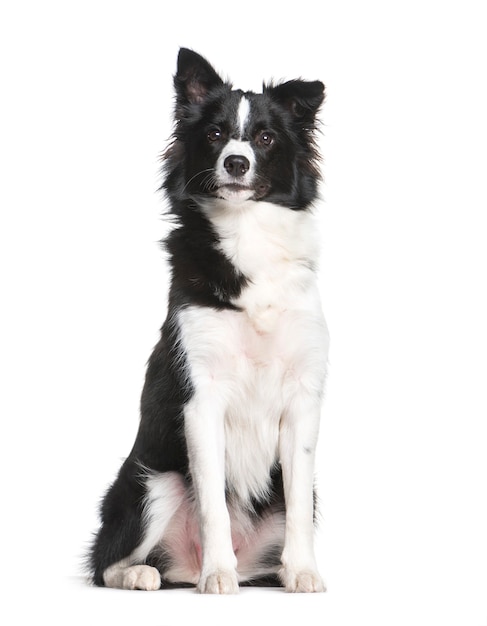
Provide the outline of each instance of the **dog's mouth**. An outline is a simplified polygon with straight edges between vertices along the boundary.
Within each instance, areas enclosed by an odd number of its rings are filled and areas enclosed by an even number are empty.
[[[237,192],[244,191],[253,190],[252,187],[235,183],[229,183],[221,186],[220,189],[226,189],[233,192]]]
[[[243,201],[251,199],[254,195],[254,189],[248,186],[235,183],[227,183],[219,186],[215,191],[215,195],[220,198],[225,200],[232,201]]]
[[[253,199],[255,200],[260,199],[268,193],[270,185],[266,184],[259,184],[255,186],[249,186],[236,183],[229,183],[219,186],[215,191],[215,195],[220,198],[227,200],[246,200]]]

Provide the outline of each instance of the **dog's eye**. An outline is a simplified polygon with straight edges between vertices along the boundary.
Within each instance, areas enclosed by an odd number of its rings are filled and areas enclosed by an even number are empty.
[[[265,146],[267,147],[272,145],[274,141],[274,137],[271,133],[266,131],[261,131],[258,135],[256,139],[256,143],[259,145]]]
[[[210,142],[214,142],[220,140],[222,137],[222,132],[218,129],[211,129],[213,130],[209,131],[207,137]]]

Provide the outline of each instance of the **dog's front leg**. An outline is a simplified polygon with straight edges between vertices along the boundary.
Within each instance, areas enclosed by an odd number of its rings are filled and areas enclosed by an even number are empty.
[[[207,389],[199,389],[185,409],[185,430],[191,474],[198,506],[202,557],[201,574],[197,588],[200,593],[226,594],[238,592],[238,581],[236,571],[236,558],[233,550],[229,515],[225,499],[225,469],[224,406],[220,405],[217,391],[210,384]]]
[[[318,572],[314,552],[314,499],[313,494],[315,449],[317,441],[320,416],[320,403],[318,395],[302,391],[296,395],[288,411],[281,418],[279,450],[283,475],[286,506],[286,520],[284,549],[281,557],[282,565],[280,576],[287,591],[294,592],[317,592],[326,590]]]

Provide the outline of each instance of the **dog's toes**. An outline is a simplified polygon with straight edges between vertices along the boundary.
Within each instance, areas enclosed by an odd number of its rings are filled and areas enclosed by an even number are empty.
[[[311,570],[304,570],[294,571],[287,568],[280,571],[280,575],[285,587],[285,591],[293,593],[313,593],[326,591],[326,588],[318,572]]]
[[[202,576],[198,584],[197,589],[200,593],[209,594],[234,594],[238,593],[239,589],[237,576],[234,571],[218,570],[206,576]]]
[[[159,571],[153,567],[145,565],[135,565],[125,569],[123,573],[123,588],[125,589],[154,590],[158,590],[161,585],[161,579]]]

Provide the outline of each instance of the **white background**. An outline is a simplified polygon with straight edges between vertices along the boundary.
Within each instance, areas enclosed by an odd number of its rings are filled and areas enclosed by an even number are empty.
[[[279,3],[249,2],[26,2],[5,0],[0,8],[1,378],[1,446],[2,612],[13,611],[4,623],[24,624],[46,619],[53,624],[243,624],[316,622],[327,625],[487,626],[487,355],[486,240],[487,101],[485,20],[480,1],[354,1]],[[322,294],[333,342],[317,469],[323,519],[318,540],[319,559],[329,592],[315,596],[289,596],[278,590],[245,590],[236,598],[201,597],[188,590],[149,594],[88,588],[80,576],[79,561],[96,527],[96,504],[134,441],[145,364],[164,318],[167,273],[157,241],[164,235],[157,160],[171,133],[172,77],[180,44],[201,52],[240,88],[259,90],[263,79],[320,78],[328,86],[323,118]]]

